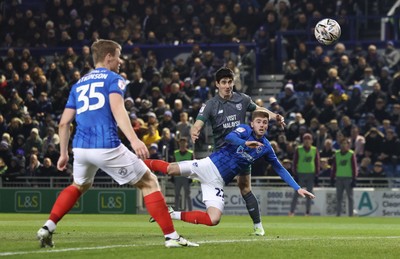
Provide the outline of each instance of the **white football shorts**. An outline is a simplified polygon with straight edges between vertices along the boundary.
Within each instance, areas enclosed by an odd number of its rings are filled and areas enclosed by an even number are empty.
[[[73,172],[74,182],[80,185],[89,183],[93,183],[96,172],[100,168],[121,185],[129,183],[135,184],[141,179],[148,169],[144,162],[122,144],[115,148],[105,149],[90,149],[74,148],[73,151],[74,155]]]
[[[222,213],[224,210],[224,194],[223,190],[224,182],[218,170],[214,164],[209,157],[198,160],[182,161],[178,163],[182,175],[190,178],[199,180],[201,184],[202,193],[203,201],[208,209],[210,206],[218,208]]]

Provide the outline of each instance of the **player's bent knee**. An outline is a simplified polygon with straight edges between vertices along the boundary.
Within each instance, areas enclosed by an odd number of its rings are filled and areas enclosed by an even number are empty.
[[[80,185],[74,182],[73,183],[72,185],[76,187],[81,193],[82,194],[86,192],[92,185],[92,182],[88,183],[87,183]]]

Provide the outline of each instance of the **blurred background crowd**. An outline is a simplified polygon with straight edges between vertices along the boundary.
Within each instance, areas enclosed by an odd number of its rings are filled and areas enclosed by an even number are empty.
[[[179,139],[184,137],[190,140],[189,130],[202,104],[215,95],[214,72],[225,65],[235,72],[235,90],[249,94],[258,105],[266,107],[286,118],[287,125],[284,130],[271,122],[268,138],[273,146],[278,157],[289,170],[296,146],[302,142],[303,133],[312,133],[314,144],[321,153],[321,176],[328,176],[332,157],[342,138],[349,138],[357,157],[361,176],[384,177],[400,177],[400,143],[397,137],[400,133],[400,54],[397,40],[370,40],[362,24],[355,32],[351,30],[352,18],[362,15],[366,9],[370,15],[385,15],[394,1],[252,0],[225,0],[217,1],[195,0],[180,1],[110,0],[35,0],[29,1],[7,0],[0,3],[0,173],[6,181],[19,176],[64,176],[71,173],[71,168],[66,172],[58,172],[56,168],[59,141],[57,123],[65,105],[71,86],[94,67],[89,47],[98,38],[113,39],[123,46],[123,63],[120,73],[128,81],[125,104],[135,131],[148,147],[153,158],[163,158],[171,161]],[[342,26],[342,40],[330,48],[310,43],[313,25],[323,17],[335,17]],[[251,93],[257,83],[258,74],[282,74],[282,88],[267,100]],[[198,151],[207,150],[212,143],[212,137],[206,128],[195,147],[189,140],[189,147]],[[253,175],[258,176],[275,174],[262,165],[253,167]],[[179,50],[183,45],[186,55],[168,56],[169,51]],[[352,41],[354,32],[361,35],[359,41]]]

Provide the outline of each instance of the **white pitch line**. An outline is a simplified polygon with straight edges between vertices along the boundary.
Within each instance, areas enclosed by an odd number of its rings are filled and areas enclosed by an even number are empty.
[[[55,253],[77,251],[93,250],[104,249],[125,248],[130,247],[145,247],[150,246],[161,245],[161,241],[160,243],[151,243],[140,245],[134,244],[118,245],[87,247],[68,248],[62,249],[42,249],[35,251],[30,251],[8,252],[1,252],[0,256],[8,256],[19,255],[34,254]],[[257,237],[259,238],[247,239],[242,239],[222,240],[200,241],[196,243],[203,244],[209,244],[228,243],[249,242],[272,241],[300,241],[320,239],[319,237],[292,238],[283,238],[275,237],[277,238],[269,237]],[[332,240],[345,240],[376,239],[378,236],[362,237],[363,236],[345,237],[338,236],[336,237],[329,237],[325,239]],[[400,236],[386,236],[378,238],[390,239],[400,239]]]

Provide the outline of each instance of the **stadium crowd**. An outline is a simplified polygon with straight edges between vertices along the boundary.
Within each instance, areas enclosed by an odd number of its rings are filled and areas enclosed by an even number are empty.
[[[345,24],[347,15],[356,15],[365,1],[227,1],[154,1],[150,4],[146,0],[128,1],[53,0],[46,2],[42,9],[28,9],[14,1],[2,6],[3,11],[0,15],[0,30],[1,48],[8,54],[0,59],[0,173],[6,181],[18,176],[46,176],[69,175],[57,171],[58,147],[57,122],[66,102],[70,87],[94,67],[89,47],[98,38],[117,40],[124,48],[129,46],[132,52],[125,55],[121,75],[128,80],[125,104],[135,130],[151,151],[153,158],[159,158],[165,145],[169,151],[167,159],[172,160],[178,137],[190,138],[189,129],[202,104],[215,94],[213,73],[222,66],[230,67],[237,76],[235,80],[236,91],[248,91],[254,83],[250,79],[256,65],[255,56],[243,43],[255,43],[260,52],[261,71],[266,71],[274,58],[277,31],[293,30],[304,31],[314,22],[324,16],[338,17],[343,29],[342,39],[349,37]],[[361,44],[349,50],[344,43],[337,43],[332,52],[328,52],[321,45],[309,50],[302,36],[288,36],[284,41],[284,86],[281,93],[265,103],[260,99],[257,103],[285,116],[288,125],[284,130],[271,123],[268,137],[279,159],[290,166],[295,148],[302,141],[303,133],[312,133],[314,144],[321,153],[321,176],[328,176],[334,150],[338,150],[341,138],[349,138],[360,165],[360,176],[383,177],[400,177],[400,143],[397,137],[400,133],[400,54],[393,41],[386,42],[386,48],[381,51],[372,43],[365,49]],[[159,59],[153,50],[142,53],[141,45],[155,45],[160,44],[192,44],[192,50],[187,59]],[[238,42],[237,53],[226,49],[220,57],[211,50],[203,51],[200,44]],[[39,48],[50,50],[61,47],[64,52],[59,54],[32,56],[30,49]],[[253,175],[269,175],[270,171],[256,170]]]

